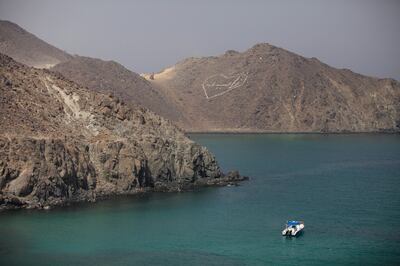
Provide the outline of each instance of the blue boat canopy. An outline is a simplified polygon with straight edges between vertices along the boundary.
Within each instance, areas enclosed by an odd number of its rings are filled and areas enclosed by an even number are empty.
[[[289,226],[298,225],[301,223],[298,221],[288,221],[287,224]]]

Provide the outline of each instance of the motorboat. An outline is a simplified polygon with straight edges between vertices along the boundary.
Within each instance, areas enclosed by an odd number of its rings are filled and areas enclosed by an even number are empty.
[[[285,228],[282,232],[282,235],[285,236],[297,236],[303,231],[304,227],[304,222],[302,221],[296,221],[292,220],[286,222]]]

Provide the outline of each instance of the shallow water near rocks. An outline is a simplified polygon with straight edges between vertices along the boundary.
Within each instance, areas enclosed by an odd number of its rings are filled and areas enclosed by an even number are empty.
[[[177,193],[157,193],[131,197],[121,197],[92,204],[83,204],[46,211],[14,211],[0,213],[0,265],[207,265],[395,265],[400,259],[400,139],[400,135],[373,134],[335,135],[291,134],[246,134],[240,135],[218,134],[200,134],[189,136],[209,148],[216,156],[224,170],[237,169],[243,174],[250,176],[251,180],[237,187],[208,188],[193,192]],[[284,238],[280,234],[286,219],[300,219],[305,221],[305,233],[297,238]]]

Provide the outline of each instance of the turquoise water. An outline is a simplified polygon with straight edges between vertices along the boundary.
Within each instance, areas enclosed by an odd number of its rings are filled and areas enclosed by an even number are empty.
[[[230,135],[207,134],[190,136],[207,147],[216,155],[223,169],[237,169],[253,178],[238,187],[209,188],[194,192],[166,194],[151,194],[133,197],[123,197],[94,204],[83,204],[67,208],[48,211],[17,211],[0,213],[0,265],[166,265],[391,265],[396,265],[400,260],[400,135]],[[279,235],[286,219],[303,219],[306,226],[304,234],[298,238],[288,239]]]

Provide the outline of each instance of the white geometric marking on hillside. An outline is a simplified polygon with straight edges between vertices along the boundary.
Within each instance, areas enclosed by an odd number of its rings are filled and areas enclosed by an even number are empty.
[[[247,73],[242,72],[242,73],[231,75],[218,74],[212,75],[205,79],[202,85],[203,90],[207,99],[211,99],[216,97],[221,96],[231,91],[244,85],[248,77]]]

